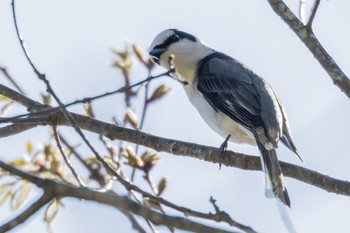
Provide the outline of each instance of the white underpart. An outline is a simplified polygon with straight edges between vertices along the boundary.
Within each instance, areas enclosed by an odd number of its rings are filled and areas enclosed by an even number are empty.
[[[169,68],[168,59],[170,55],[175,55],[175,60],[176,76],[181,80],[186,81],[190,84],[184,86],[185,91],[190,101],[208,125],[216,132],[224,138],[231,134],[230,141],[238,143],[246,143],[252,145],[256,145],[255,138],[251,132],[239,124],[234,121],[224,113],[215,111],[215,109],[208,103],[197,89],[197,83],[195,77],[198,63],[200,60],[214,52],[215,51],[207,47],[203,42],[198,43],[194,43],[191,41],[185,40],[180,43],[176,43],[170,46],[167,51],[162,54],[160,60],[162,67]]]
[[[234,121],[224,113],[215,111],[215,110],[204,98],[196,89],[193,85],[184,86],[185,91],[190,101],[196,108],[201,116],[210,127],[216,132],[224,138],[231,134],[230,141],[238,143],[245,143],[255,145],[255,140],[253,134],[245,128],[239,124]]]
[[[175,76],[180,80],[188,82],[188,85],[184,85],[184,89],[190,101],[197,110],[206,123],[216,132],[225,139],[229,135],[231,135],[230,140],[237,143],[244,143],[252,145],[257,145],[253,134],[244,127],[233,120],[225,114],[219,111],[218,112],[207,102],[203,96],[197,89],[197,80],[195,77],[198,64],[203,58],[211,54],[215,51],[206,46],[203,42],[195,43],[186,39],[178,43],[175,43],[168,47],[167,51],[160,56],[160,63],[164,68],[169,69],[169,57],[174,54],[175,60],[174,60],[176,71]],[[274,197],[271,184],[266,167],[261,159],[263,166],[262,166],[264,174],[265,186],[265,195],[268,197]],[[156,38],[154,42],[151,46],[151,50],[157,44],[157,40],[162,40],[162,37],[166,38],[171,31],[167,31],[165,34]]]

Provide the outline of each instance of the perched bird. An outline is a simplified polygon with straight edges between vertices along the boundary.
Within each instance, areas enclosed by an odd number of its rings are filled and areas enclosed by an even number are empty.
[[[252,145],[257,145],[261,153],[263,168],[270,186],[275,196],[286,205],[290,207],[290,201],[276,153],[277,144],[280,141],[299,156],[298,151],[291,136],[286,113],[271,87],[265,80],[238,61],[223,53],[215,51],[195,36],[176,29],[168,29],[157,35],[151,44],[149,53],[153,61],[164,68],[169,69],[169,57],[174,56],[175,74],[176,78],[183,81],[185,91],[189,99],[209,126],[227,140],[239,143],[244,143]]]

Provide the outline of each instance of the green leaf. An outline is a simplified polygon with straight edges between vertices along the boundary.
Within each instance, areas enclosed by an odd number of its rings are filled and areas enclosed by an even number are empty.
[[[0,187],[0,194],[5,192],[6,191],[12,187],[10,186],[12,186],[16,183],[13,181],[10,182],[1,184]]]
[[[157,190],[157,196],[160,196],[164,191],[166,187],[167,183],[167,178],[165,177],[163,177],[158,184],[157,188],[158,192]]]
[[[27,154],[31,154],[33,147],[31,142],[29,141],[28,141],[25,146],[26,152]]]
[[[21,159],[17,159],[10,161],[7,162],[8,165],[17,166],[22,166],[26,164],[27,163],[23,158]]]
[[[12,207],[15,210],[17,210],[23,203],[26,199],[31,189],[31,186],[29,182],[27,181],[22,181],[22,185],[17,192],[17,194]]]
[[[8,102],[13,101],[11,99],[5,96],[1,95],[0,96],[0,101],[3,101]]]
[[[49,204],[45,211],[44,220],[45,221],[49,224],[50,224],[57,214],[59,210],[60,204],[60,200],[56,198]]]
[[[9,190],[8,188],[7,192],[3,193],[5,194],[0,198],[0,205],[2,205],[8,198],[12,198],[13,196],[13,194],[10,188]]]

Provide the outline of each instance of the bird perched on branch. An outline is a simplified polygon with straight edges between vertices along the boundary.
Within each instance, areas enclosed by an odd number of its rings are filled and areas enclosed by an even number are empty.
[[[265,80],[236,60],[225,54],[208,47],[204,42],[192,35],[176,29],[168,29],[157,35],[151,45],[149,54],[154,62],[169,70],[169,57],[174,56],[175,74],[176,78],[183,81],[185,91],[189,99],[209,126],[227,140],[223,143],[223,147],[228,140],[239,143],[246,143],[252,145],[257,145],[261,153],[262,165],[268,185],[272,190],[274,194],[281,202],[290,207],[290,201],[276,153],[276,149],[279,141],[299,156],[298,151],[291,136],[286,113],[271,87]]]

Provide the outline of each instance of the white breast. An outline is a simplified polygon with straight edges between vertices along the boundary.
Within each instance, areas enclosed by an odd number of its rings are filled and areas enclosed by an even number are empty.
[[[245,143],[253,145],[257,144],[256,143],[254,137],[251,132],[246,129],[242,126],[234,121],[222,112],[216,112],[208,102],[204,98],[199,92],[196,88],[196,84],[192,84],[188,85],[184,85],[185,91],[190,101],[197,109],[201,116],[210,127],[216,132],[220,135],[225,138],[229,135],[231,135],[230,140],[237,143]]]

